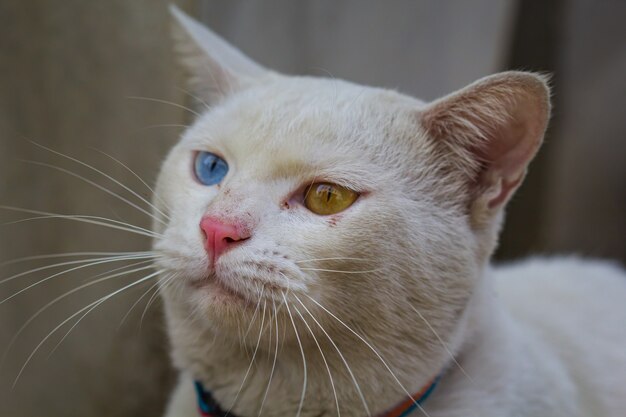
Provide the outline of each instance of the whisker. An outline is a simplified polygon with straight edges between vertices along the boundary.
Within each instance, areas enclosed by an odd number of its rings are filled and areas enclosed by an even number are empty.
[[[385,367],[400,387],[419,409],[423,413],[428,417],[429,415],[404,386],[397,377],[386,362],[374,347],[368,342],[360,335],[352,329],[335,315],[323,306],[316,300],[307,294],[304,295],[325,311],[332,317],[336,320],[344,327],[353,334],[367,346],[377,357]]]
[[[177,282],[175,278],[179,276],[178,274],[174,274],[174,276],[172,279],[166,280],[165,280],[163,284],[160,288],[160,291],[164,291],[170,287],[174,286],[176,283]]]
[[[162,288],[161,284],[158,280],[157,283],[157,288],[152,295],[148,301],[142,313],[140,320],[139,328],[141,330],[144,319],[150,307],[158,295],[159,293],[160,288]],[[175,279],[179,274],[174,273],[165,280],[167,283],[167,281]]]
[[[201,98],[193,94],[187,90],[183,88],[177,87],[178,90],[181,91],[197,101],[198,102],[202,104],[206,107],[206,110],[211,110],[212,107],[204,100]]]
[[[470,382],[475,383],[471,377],[459,363],[456,358],[450,350],[447,345],[436,331],[426,319],[419,310],[417,310],[414,306],[409,303],[409,307],[420,317],[436,337],[449,355],[454,363],[460,370],[470,381]]]
[[[259,407],[258,417],[260,417],[262,410],[268,394],[274,373],[278,354],[278,322],[277,318],[275,301],[273,299],[272,302],[274,312],[274,316],[276,335],[276,340],[275,355],[267,386],[264,395],[260,408]]]
[[[187,129],[190,126],[185,124],[167,123],[163,123],[165,124],[156,124],[144,126],[136,129],[134,129],[130,132],[139,132],[145,130],[163,127],[175,127]]]
[[[123,167],[127,170],[139,180],[151,193],[151,195],[155,197],[158,201],[162,203],[167,210],[171,211],[171,209],[165,201],[160,198],[160,197],[148,183],[141,178],[138,174],[125,164],[121,161],[113,156],[101,150],[93,148],[96,151],[106,156]],[[188,127],[186,125],[177,125],[181,126]]]
[[[262,316],[260,328],[256,346],[254,350],[252,358],[245,374],[243,378],[240,386],[234,399],[226,413],[226,416],[230,414],[230,412],[235,405],[244,386],[249,374],[254,362],[260,343],[261,338],[263,333],[263,328],[265,317],[266,310],[267,300],[264,300],[263,314]]]
[[[274,307],[274,311],[270,311],[269,317],[268,320],[268,331],[269,335],[268,340],[268,352],[271,352],[271,345],[273,333],[272,331],[273,325],[273,314],[275,314],[275,304],[272,306]],[[269,355],[268,356],[267,354],[266,359],[268,362],[271,358],[271,356]],[[274,301],[272,298],[272,302],[274,303]]]
[[[15,274],[7,278],[0,280],[0,284],[11,281],[18,278],[32,273],[63,266],[85,263],[93,262],[106,259],[115,260],[125,260],[129,258],[131,259],[135,259],[135,257],[143,257],[148,258],[157,257],[157,255],[153,255],[153,252],[131,252],[131,253],[122,255],[114,256],[105,256],[96,258],[67,261],[59,263],[47,265],[35,268]]]
[[[40,214],[40,216],[18,220],[10,222],[4,223],[4,225],[18,224],[21,223],[34,220],[47,219],[60,219],[69,220],[106,227],[113,229],[120,230],[152,238],[163,238],[163,235],[148,229],[117,220],[98,216],[84,215],[73,215],[52,213],[9,206],[0,206],[1,209],[33,214]]]
[[[135,266],[149,264],[151,265],[146,266],[146,270],[147,269],[154,266],[151,264],[155,261],[152,259],[150,259],[146,260],[115,268],[95,275],[88,279],[93,279],[97,278],[119,271],[123,271],[125,270],[134,268]]]
[[[46,167],[66,174],[74,177],[86,183],[91,185],[125,203],[139,211],[145,214],[149,217],[162,224],[167,225],[166,223],[152,214],[152,213],[132,202],[126,198],[99,184],[85,177],[67,169],[43,162],[28,160],[20,160],[23,162],[38,166]]]
[[[128,99],[141,100],[149,101],[158,103],[171,105],[187,111],[198,117],[200,117],[199,113],[183,105],[173,102],[161,99],[148,97],[136,96],[127,96],[126,98]]]
[[[160,210],[149,201],[139,194],[118,180],[107,174],[101,170],[93,166],[78,159],[54,150],[43,145],[37,143],[33,141],[29,141],[37,146],[54,154],[62,157],[79,164],[97,173],[111,181],[120,186],[137,198],[162,215],[169,220],[169,216]],[[131,171],[134,175],[138,177],[138,175]],[[129,170],[131,168],[125,167]]]
[[[301,300],[296,296],[298,295],[293,294],[296,299],[302,306],[308,314],[314,321],[321,330],[325,335],[333,346],[337,352],[349,373],[352,380],[357,390],[359,396],[366,411],[367,415],[371,417],[371,413],[368,407],[360,387],[346,359],[330,336]]]
[[[39,316],[54,304],[70,295],[90,286],[121,276],[152,268],[152,265],[151,265],[111,275],[108,275],[102,278],[94,280],[79,286],[68,291],[49,302],[41,308],[35,313],[20,327],[7,346],[0,360],[0,368],[2,367],[7,355],[19,337],[28,326]],[[135,266],[153,261],[144,261],[130,265]]]
[[[361,258],[347,257],[328,257],[326,258],[318,258],[308,259],[298,260],[294,261],[296,264],[304,262],[324,261],[329,260],[344,260],[355,261],[372,262],[372,259]]]
[[[241,337],[241,326],[238,320],[237,322],[237,331],[239,342],[240,349],[244,349],[243,341]],[[248,354],[248,350],[246,348],[246,354]]]
[[[248,326],[247,329],[242,338],[240,338],[240,342],[243,343],[243,345],[246,351],[246,354],[249,354],[248,349],[248,344],[244,343],[246,338],[250,331],[258,313],[261,299],[263,296],[264,289],[262,288],[261,287],[261,292],[256,304],[255,310]]]
[[[133,304],[127,312],[123,317],[118,327],[118,330],[122,327],[127,318],[142,299],[152,290],[156,287],[161,283],[157,281],[146,290]],[[176,275],[175,273],[164,280],[163,286],[161,288],[165,287],[165,286],[169,280],[174,278]],[[157,290],[158,292],[158,287]]]
[[[360,271],[346,271],[329,269],[319,268],[307,268],[301,267],[300,270],[312,271],[329,272],[347,274],[360,274],[367,273],[380,272],[381,270],[380,268],[376,269]]]
[[[0,262],[0,267],[6,266],[27,261],[58,258],[69,257],[94,256],[102,256],[104,257],[121,255],[128,254],[142,254],[146,252],[68,252],[66,253],[60,253],[37,255],[33,255],[14,259],[1,263]]]
[[[314,333],[307,322],[304,318],[300,312],[297,307],[293,306],[294,309],[298,315],[304,323],[309,332],[313,338],[314,341],[319,350],[328,373],[330,381],[336,404],[337,412],[338,417],[340,417],[340,411],[338,402],[338,398],[333,378],[327,361],[319,343],[316,338]]]
[[[307,386],[307,364],[302,344],[294,321],[293,316],[290,310],[289,304],[283,291],[282,295],[291,321],[301,354],[303,366],[303,386],[300,401],[297,412],[296,417],[299,417],[301,413],[305,397],[306,390]]]
[[[63,341],[67,338],[74,328],[76,328],[81,321],[92,311],[111,297],[111,295],[104,297],[96,304],[87,310],[70,328],[61,339],[49,353],[48,358],[50,358],[55,351],[56,351]],[[145,282],[144,278],[152,278],[164,272],[164,270],[160,270],[153,273],[143,278],[141,282]]]
[[[0,305],[7,301],[28,290],[58,276],[71,272],[96,265],[127,260],[144,259],[155,256],[135,256],[113,258],[103,259],[99,258],[95,261],[91,260],[72,261],[60,264],[42,267],[24,273],[18,274],[1,281],[0,284],[15,279],[28,273],[35,272],[53,267],[79,263],[90,262],[90,263],[72,268],[56,273],[23,288],[12,295],[0,301]]]
[[[23,365],[13,383],[12,388],[14,389],[20,377],[31,360],[36,353],[41,347],[55,332],[72,319],[84,311],[95,305],[98,305],[123,291],[148,280],[162,272],[163,271],[157,271],[157,272],[142,278],[104,297],[89,304],[70,316],[52,330],[35,348]]]

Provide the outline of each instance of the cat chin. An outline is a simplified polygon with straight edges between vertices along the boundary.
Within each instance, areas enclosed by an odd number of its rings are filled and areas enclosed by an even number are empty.
[[[224,280],[214,275],[190,281],[188,285],[194,291],[207,298],[212,305],[239,306],[246,308],[254,308],[256,304],[256,301],[251,299],[246,293],[241,292],[224,282]]]
[[[201,274],[182,274],[177,285],[163,290],[171,303],[190,305],[200,316],[217,322],[220,327],[226,321],[241,321],[250,320],[253,315],[259,314],[259,310],[268,309],[274,309],[284,302],[284,295],[293,290],[301,290],[297,284],[295,289],[289,283],[287,278],[276,273],[259,273],[263,266],[252,267],[249,265],[245,267],[232,262],[220,264],[214,271],[205,271]]]

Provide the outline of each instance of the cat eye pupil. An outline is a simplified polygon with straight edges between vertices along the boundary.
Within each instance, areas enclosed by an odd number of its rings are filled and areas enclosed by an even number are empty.
[[[334,214],[344,210],[351,206],[358,197],[358,193],[344,187],[329,183],[314,183],[305,190],[304,204],[311,212],[321,215],[325,215]]]
[[[215,185],[220,183],[226,175],[228,171],[228,165],[224,159],[210,152],[200,151],[195,154],[194,165],[194,172],[197,180],[204,185]]]

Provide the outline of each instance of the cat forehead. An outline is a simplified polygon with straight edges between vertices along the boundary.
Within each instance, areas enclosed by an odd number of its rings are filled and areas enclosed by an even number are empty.
[[[183,138],[190,146],[224,153],[239,157],[254,158],[260,161],[272,160],[275,166],[280,165],[286,168],[310,166],[321,170],[328,166],[351,166],[357,170],[362,169],[370,156],[379,151],[381,147],[406,146],[405,141],[393,139],[415,134],[418,126],[416,114],[423,102],[388,90],[361,86],[340,80],[305,77],[280,77],[263,85],[259,85],[234,95],[201,118]]]

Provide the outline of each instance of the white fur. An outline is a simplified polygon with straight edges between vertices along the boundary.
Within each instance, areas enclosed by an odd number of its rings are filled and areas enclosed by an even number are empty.
[[[430,104],[390,91],[365,87],[338,80],[284,76],[263,69],[181,12],[174,10],[182,59],[204,87],[196,91],[213,105],[186,132],[165,161],[157,184],[155,204],[170,216],[154,227],[165,236],[154,243],[162,255],[158,266],[176,275],[163,290],[174,363],[181,371],[181,380],[167,411],[167,417],[191,417],[197,414],[192,379],[200,379],[222,405],[240,416],[296,416],[305,378],[301,348],[306,359],[306,391],[301,417],[337,415],[337,402],[342,416],[378,415],[406,398],[443,371],[441,383],[417,415],[439,416],[618,417],[626,408],[626,282],[623,271],[613,265],[568,259],[531,261],[493,270],[487,265],[496,243],[504,205],[519,184],[542,139],[549,115],[548,91],[543,77],[517,72],[494,75]],[[253,237],[225,253],[211,270],[198,223],[207,214],[250,228]],[[302,190],[313,181],[333,181],[363,194],[352,206],[335,216],[317,216],[302,206]],[[206,187],[195,181],[190,167],[194,150],[217,152],[229,163],[229,173],[219,186]],[[252,307],[230,297],[216,283],[216,278],[248,299]],[[203,279],[208,287],[197,290],[189,283]]]

